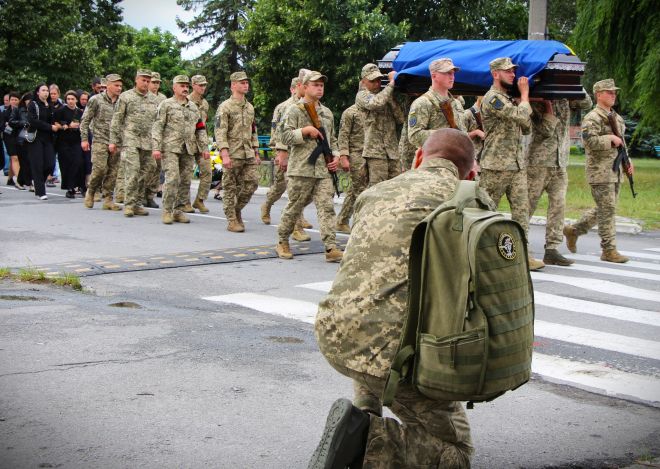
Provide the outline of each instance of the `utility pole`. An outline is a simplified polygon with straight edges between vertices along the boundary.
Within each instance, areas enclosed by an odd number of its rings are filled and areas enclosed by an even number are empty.
[[[542,40],[546,39],[547,17],[547,0],[530,0],[529,5],[528,34],[528,40]]]

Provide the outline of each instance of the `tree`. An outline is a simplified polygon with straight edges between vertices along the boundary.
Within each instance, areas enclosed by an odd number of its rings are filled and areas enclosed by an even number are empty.
[[[638,0],[626,2],[618,0],[578,0],[577,5],[577,24],[572,40],[574,47],[580,58],[588,62],[586,81],[589,88],[595,81],[612,76],[621,88],[620,96],[622,109],[637,113],[642,117],[637,132],[642,132],[642,126],[648,126],[656,132],[660,130],[660,44],[660,10],[655,0]]]
[[[375,61],[383,56],[390,48],[404,40],[408,28],[407,23],[393,24],[379,8],[370,6],[369,0],[337,0],[333,2],[323,2],[303,0],[260,0],[250,13],[244,30],[238,35],[240,43],[252,54],[246,68],[252,79],[257,115],[269,122],[272,110],[277,103],[287,98],[291,77],[296,76],[299,68],[307,68],[320,71],[330,77],[323,100],[336,114],[352,103],[357,89],[360,70],[365,63]]]

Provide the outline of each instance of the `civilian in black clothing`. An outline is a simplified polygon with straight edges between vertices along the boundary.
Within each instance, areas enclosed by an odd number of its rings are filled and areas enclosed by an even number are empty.
[[[36,130],[36,139],[31,143],[27,143],[29,157],[36,196],[41,200],[47,200],[45,181],[48,175],[52,173],[55,163],[55,154],[53,145],[54,135],[60,130],[61,126],[55,123],[53,109],[49,97],[49,87],[44,83],[37,86],[34,93],[35,98],[28,107],[28,122],[31,130]]]
[[[16,186],[20,190],[24,190],[26,186],[31,186],[32,180],[29,159],[27,153],[27,143],[18,139],[19,132],[24,128],[28,127],[28,112],[27,107],[32,99],[32,93],[25,93],[21,98],[17,106],[13,111],[8,122],[13,129],[16,142],[16,149],[20,166]]]
[[[0,119],[4,142],[7,153],[10,157],[7,185],[13,185],[20,189],[21,189],[20,184],[17,183],[17,177],[19,173],[19,163],[16,145],[16,133],[9,123],[12,113],[17,107],[20,100],[20,97],[17,92],[11,92],[9,95],[9,104],[5,109]]]
[[[55,112],[55,122],[61,125],[62,129],[58,134],[57,145],[61,174],[61,188],[66,191],[66,198],[75,198],[75,193],[77,188],[82,190],[84,187],[84,163],[81,145],[81,139],[79,130],[82,111],[77,107],[78,99],[75,91],[71,90],[66,92],[64,97],[65,105]]]

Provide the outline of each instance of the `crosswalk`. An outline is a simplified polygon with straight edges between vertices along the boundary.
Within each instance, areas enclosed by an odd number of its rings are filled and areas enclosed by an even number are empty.
[[[569,268],[546,267],[543,272],[531,273],[534,283],[536,310],[533,370],[536,376],[547,381],[579,388],[592,392],[660,407],[660,247],[624,253],[632,259],[628,264],[617,265],[601,262],[598,256],[582,254],[572,256],[577,262]],[[242,306],[259,312],[276,315],[310,324],[314,323],[318,303],[331,287],[332,280],[299,284],[291,288],[270,290],[265,293],[241,292],[205,297],[209,301]]]

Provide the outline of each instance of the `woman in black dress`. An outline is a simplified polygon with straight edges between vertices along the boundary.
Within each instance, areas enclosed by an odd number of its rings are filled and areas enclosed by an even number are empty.
[[[35,88],[33,101],[28,105],[28,120],[30,131],[36,131],[36,136],[33,142],[28,142],[27,147],[36,197],[42,200],[47,200],[45,181],[48,175],[52,173],[55,163],[55,154],[53,144],[53,136],[62,127],[55,123],[53,109],[49,97],[49,88],[44,82]]]
[[[23,190],[32,185],[31,169],[27,152],[27,143],[18,137],[21,130],[28,127],[28,112],[27,107],[32,99],[32,93],[27,92],[23,95],[20,100],[17,107],[13,110],[9,120],[9,125],[13,128],[14,132],[17,153],[20,166],[16,186],[19,190]]]
[[[22,185],[18,183],[19,165],[16,143],[16,133],[10,123],[11,116],[17,108],[21,97],[15,92],[9,92],[9,105],[4,109],[2,119],[4,126],[2,130],[5,147],[10,158],[7,185],[12,185],[21,190],[23,189]]]
[[[84,189],[84,163],[81,145],[81,138],[79,130],[82,112],[78,107],[78,98],[75,91],[71,90],[65,93],[65,105],[58,109],[55,113],[55,122],[61,126],[61,131],[59,132],[56,146],[59,159],[61,174],[61,188],[66,191],[66,198],[75,198],[76,189]]]

